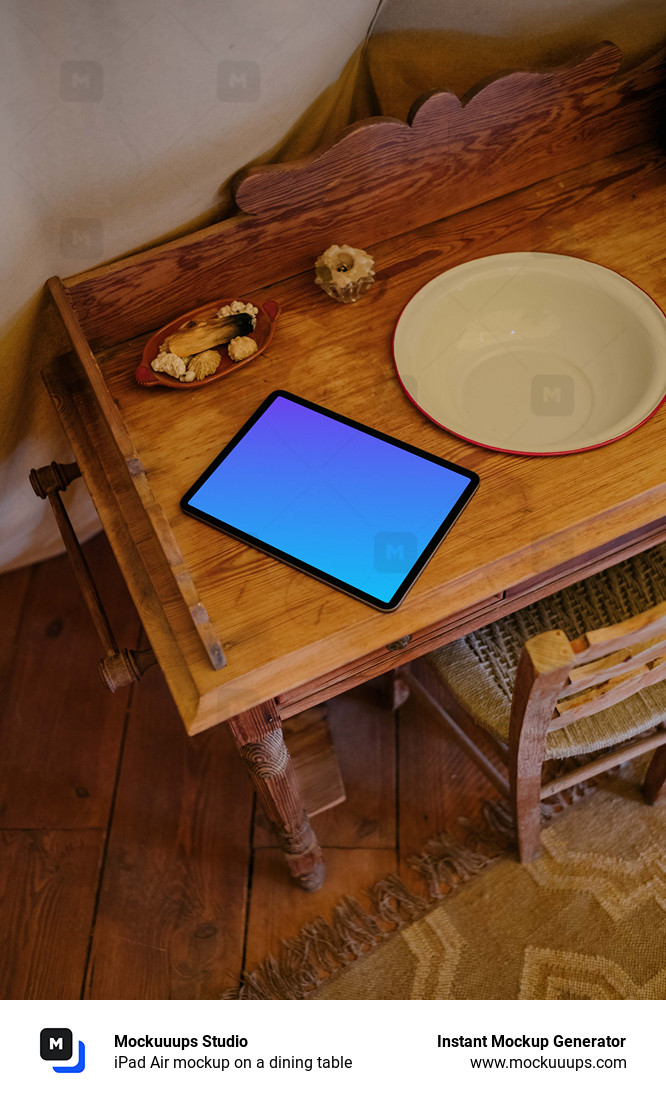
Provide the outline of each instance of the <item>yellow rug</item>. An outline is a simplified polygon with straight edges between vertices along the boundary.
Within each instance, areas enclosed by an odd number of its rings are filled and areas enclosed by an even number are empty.
[[[531,865],[519,865],[511,847],[493,858],[438,840],[420,861],[429,896],[448,891],[435,905],[407,891],[396,878],[378,885],[369,903],[347,902],[330,921],[314,922],[284,948],[280,958],[268,960],[234,995],[243,998],[392,999],[658,999],[666,998],[666,803],[652,808],[642,801],[635,773],[623,771],[603,777],[597,790],[556,816],[543,832],[543,856]]]

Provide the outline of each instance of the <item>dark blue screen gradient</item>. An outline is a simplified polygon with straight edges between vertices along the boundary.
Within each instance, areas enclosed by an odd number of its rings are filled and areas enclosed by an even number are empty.
[[[469,478],[279,395],[189,501],[192,506],[252,537],[382,601],[389,602],[470,482]]]

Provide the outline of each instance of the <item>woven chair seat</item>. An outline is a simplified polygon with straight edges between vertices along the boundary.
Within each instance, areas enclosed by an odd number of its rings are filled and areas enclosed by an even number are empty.
[[[658,546],[509,615],[429,654],[427,659],[454,697],[477,724],[482,726],[499,741],[508,744],[512,693],[518,661],[524,643],[536,634],[555,629],[562,629],[571,640],[586,632],[617,623],[666,600],[666,547]],[[602,711],[549,734],[545,758],[561,758],[611,747],[618,742],[644,732],[666,719],[666,685],[664,681]]]

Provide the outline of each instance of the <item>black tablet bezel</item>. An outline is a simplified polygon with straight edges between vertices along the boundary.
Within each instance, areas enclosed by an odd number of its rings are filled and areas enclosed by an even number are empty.
[[[184,513],[251,546],[316,578],[380,611],[391,611],[398,607],[424,568],[479,486],[479,476],[474,472],[395,438],[287,391],[277,390],[270,393],[239,431],[210,464],[181,499],[180,506]],[[461,474],[469,479],[469,484],[430,540],[409,572],[398,587],[389,601],[383,601],[267,543],[193,506],[190,500],[260,418],[273,402],[282,397],[445,468]]]

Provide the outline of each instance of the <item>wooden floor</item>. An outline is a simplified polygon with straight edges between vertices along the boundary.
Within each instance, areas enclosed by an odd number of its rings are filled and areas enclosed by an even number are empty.
[[[446,741],[425,710],[409,700],[395,716],[385,705],[377,682],[328,703],[327,714],[347,790],[347,801],[313,819],[328,865],[324,889],[310,896],[293,885],[255,801],[252,790],[225,725],[187,739],[158,668],[149,671],[140,685],[112,697],[96,674],[100,647],[66,559],[62,557],[0,577],[0,697],[3,701],[0,742],[0,995],[5,998],[215,998],[315,916],[328,916],[335,902],[347,894],[358,896],[389,871],[398,870],[409,879],[406,857],[442,828],[456,833],[460,816],[475,818],[491,791],[473,767]],[[86,551],[121,645],[135,647],[141,635],[138,620],[103,535],[89,542]]]

